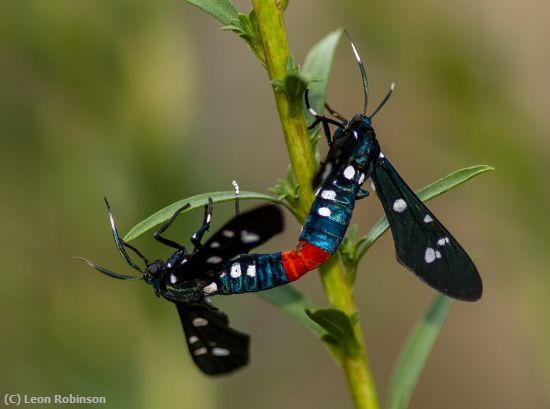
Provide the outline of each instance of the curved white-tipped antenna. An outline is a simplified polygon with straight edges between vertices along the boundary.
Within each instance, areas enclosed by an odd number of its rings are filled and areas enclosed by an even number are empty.
[[[344,29],[344,32],[351,46],[357,62],[360,69],[363,85],[364,91],[364,109],[363,114],[366,115],[367,106],[368,102],[368,82],[366,73],[364,65],[362,62],[358,52],[356,48],[348,31]]]
[[[122,274],[111,271],[101,266],[96,264],[89,260],[78,256],[74,256],[73,258],[84,262],[91,267],[100,272],[110,277],[122,280],[142,280],[145,278],[142,276],[135,276]]]
[[[108,210],[108,214],[111,226],[112,233],[114,238],[115,244],[119,251],[119,252],[126,262],[133,268],[143,274],[145,271],[136,264],[129,256],[126,251],[124,247],[126,243],[121,239],[117,229],[113,214],[110,206],[108,201],[106,197],[103,197]],[[93,267],[97,269],[99,268]],[[128,247],[131,248],[131,246]]]
[[[374,112],[368,117],[372,119],[376,114],[376,113],[380,111],[380,110],[386,103],[388,101],[394,90],[396,85],[396,81],[393,81],[391,84],[390,89],[384,98],[378,106],[374,111]]]

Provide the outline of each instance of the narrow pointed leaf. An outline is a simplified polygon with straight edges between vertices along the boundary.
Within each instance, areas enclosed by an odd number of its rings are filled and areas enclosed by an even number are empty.
[[[171,204],[151,215],[130,229],[130,230],[123,239],[128,242],[133,240],[146,232],[167,221],[174,213],[178,209],[188,203],[191,205],[180,214],[186,213],[194,209],[201,208],[208,203],[208,198],[211,197],[214,203],[221,203],[235,200],[235,191],[223,191],[200,194],[184,199]],[[240,191],[240,200],[264,200],[286,205],[273,196],[260,193],[248,191]]]
[[[314,308],[313,303],[309,300],[299,291],[293,285],[286,285],[266,291],[259,292],[258,296],[264,300],[276,306],[296,319],[317,335],[321,337],[325,335],[325,331],[318,325],[309,319],[305,311],[307,309]]]
[[[477,165],[471,167],[460,169],[438,180],[416,192],[417,196],[424,202],[428,201],[464,183],[474,177],[485,172],[494,170],[493,167],[486,165]],[[382,217],[375,225],[367,235],[358,240],[357,244],[356,257],[355,261],[358,262],[372,245],[389,227],[386,217]]]
[[[389,390],[388,403],[388,409],[406,409],[411,396],[446,317],[452,303],[451,298],[438,294],[426,312],[424,316],[417,324],[400,353],[394,367]]]
[[[328,86],[328,81],[331,70],[336,47],[343,33],[341,28],[329,33],[313,46],[306,56],[301,73],[304,76],[310,80],[314,78],[319,80],[309,83],[309,98],[311,105],[316,112],[321,112],[325,105]]]
[[[235,22],[235,18],[238,20],[239,15],[238,11],[231,1],[227,0],[185,0],[189,3],[199,8],[212,16],[221,22],[225,26],[229,25]]]

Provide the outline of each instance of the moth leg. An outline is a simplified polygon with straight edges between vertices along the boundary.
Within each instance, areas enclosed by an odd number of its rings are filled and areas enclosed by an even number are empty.
[[[191,206],[188,202],[187,204],[177,209],[167,222],[162,225],[153,235],[154,239],[162,243],[167,246],[180,250],[185,250],[184,246],[174,241],[165,238],[160,235],[165,232],[172,224],[180,213]]]
[[[194,233],[190,239],[195,248],[195,250],[202,247],[201,240],[205,232],[209,230],[210,225],[212,217],[213,203],[212,199],[210,196],[208,199],[208,204],[204,208],[204,216],[203,223],[198,230]]]
[[[149,263],[148,259],[140,252],[137,248],[121,239],[121,242],[123,246],[131,250],[137,255],[141,258],[145,265],[147,266]]]
[[[332,124],[340,128],[345,128],[345,125],[339,122],[327,117],[323,115],[318,114],[310,105],[308,96],[309,94],[309,90],[306,90],[304,95],[305,101],[306,106],[311,115],[315,118],[314,122],[307,129],[313,129],[318,123],[322,123],[324,132],[329,146],[331,146],[333,142],[331,137],[330,130],[328,124]]]
[[[366,190],[362,188],[359,188],[359,191],[356,196],[356,200],[359,200],[365,198],[369,196],[369,192]]]

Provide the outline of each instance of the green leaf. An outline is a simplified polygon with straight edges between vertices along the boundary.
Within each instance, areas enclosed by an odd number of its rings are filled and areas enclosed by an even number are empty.
[[[338,363],[342,364],[344,357],[343,352],[337,339],[333,336],[331,334],[325,333],[322,337],[321,335],[321,340],[327,345],[330,352],[336,360]]]
[[[303,96],[305,91],[310,83],[305,77],[300,74],[296,73],[290,73],[285,77],[284,84],[284,90],[287,95],[289,100],[290,110],[290,115],[299,115],[303,109]]]
[[[422,371],[451,306],[452,300],[444,295],[438,294],[423,317],[410,335],[404,347],[401,351],[394,367],[389,389],[388,403],[388,409],[405,409],[408,405],[410,398]]]
[[[331,70],[336,47],[343,33],[341,28],[329,33],[313,46],[306,56],[301,73],[306,78],[311,79],[315,78],[319,80],[309,84],[309,98],[312,108],[316,111],[321,113],[324,108],[328,86],[328,81]]]
[[[299,200],[298,192],[299,186],[296,184],[292,166],[289,164],[287,171],[286,179],[279,178],[275,186],[268,189],[271,193],[276,194],[279,201],[286,203],[288,209],[300,220],[298,208]]]
[[[220,203],[235,200],[235,191],[222,191],[220,192],[204,193],[180,200],[167,206],[148,217],[133,227],[123,239],[128,242],[138,237],[157,226],[167,221],[175,212],[175,211],[188,203],[191,205],[180,214],[183,214],[197,208],[201,208],[208,203],[208,198],[211,197],[214,203]],[[265,200],[281,204],[286,205],[276,198],[272,196],[260,193],[245,191],[240,191],[240,200]]]
[[[300,67],[295,61],[294,56],[291,54],[287,57],[286,62],[286,68],[287,74],[298,74],[300,71]]]
[[[286,285],[266,291],[258,292],[258,296],[264,300],[273,304],[295,318],[316,334],[321,337],[325,335],[325,331],[319,326],[309,319],[305,312],[306,308],[312,308],[313,304],[310,300],[306,299],[304,295],[291,285]]]
[[[189,3],[199,8],[212,16],[218,20],[223,24],[227,26],[233,23],[235,19],[238,19],[239,12],[234,5],[228,0],[185,0]]]
[[[482,173],[494,170],[493,167],[486,165],[477,165],[471,167],[460,169],[438,180],[416,192],[417,196],[424,202],[428,201],[464,183],[470,179]],[[368,234],[357,241],[356,257],[355,262],[358,263],[372,245],[389,227],[387,220],[384,216],[375,225]]]
[[[222,30],[227,31],[232,31],[245,41],[249,47],[261,63],[265,66],[265,56],[261,42],[260,35],[254,9],[252,9],[248,16],[238,12],[238,17],[231,20],[229,24],[223,25]]]
[[[336,341],[340,347],[342,353],[350,357],[356,357],[360,349],[353,330],[353,323],[349,316],[339,309],[333,308],[326,308],[314,310],[307,309],[306,314],[314,321],[327,331],[330,336],[326,339],[322,338],[326,341],[330,341],[329,346],[334,347],[334,341]]]

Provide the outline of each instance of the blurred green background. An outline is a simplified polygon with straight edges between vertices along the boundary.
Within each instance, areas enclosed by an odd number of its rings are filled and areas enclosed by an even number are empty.
[[[214,299],[228,312],[235,327],[252,335],[251,364],[233,376],[210,380],[193,368],[174,307],[156,298],[150,288],[138,282],[120,282],[106,278],[71,258],[82,255],[122,273],[129,271],[113,245],[102,197],[108,195],[122,232],[163,206],[196,193],[231,189],[231,179],[238,179],[242,189],[265,192],[285,171],[288,161],[266,74],[240,39],[219,29],[218,22],[180,0],[82,0],[4,0],[0,6],[0,135],[2,251],[0,297],[0,392],[45,395],[64,393],[105,396],[111,408],[343,408],[352,406],[344,379],[322,344],[294,320],[252,295]],[[546,111],[550,103],[547,81],[550,2],[530,0],[519,8],[517,2],[491,0],[456,2],[390,0],[382,2],[322,2],[293,0],[287,11],[288,40],[298,62],[302,61],[309,48],[326,33],[341,25],[350,30],[368,68],[372,105],[383,97],[391,81],[398,79],[398,90],[374,122],[383,149],[412,187],[419,188],[458,168],[485,163],[497,168],[429,204],[473,256],[484,279],[485,293],[480,303],[455,303],[411,402],[411,408],[541,408],[550,407],[550,343],[549,206],[550,120]],[[357,297],[374,375],[383,403],[393,361],[404,339],[434,294],[395,261],[390,235],[385,235],[364,259],[358,274]],[[349,47],[341,45],[330,82],[329,102],[348,117],[363,107],[360,78]],[[383,212],[373,197],[358,204],[354,220],[365,234]],[[262,248],[271,251],[294,247],[300,228],[287,213],[287,233]],[[300,280],[297,286],[320,305],[325,304],[316,272]],[[197,211],[181,218],[170,237],[187,238],[203,217]],[[136,243],[147,255],[165,258],[170,252],[146,236]],[[233,213],[232,205],[218,205],[214,212],[214,224],[223,223]],[[249,10],[248,1],[237,1],[240,11]]]

